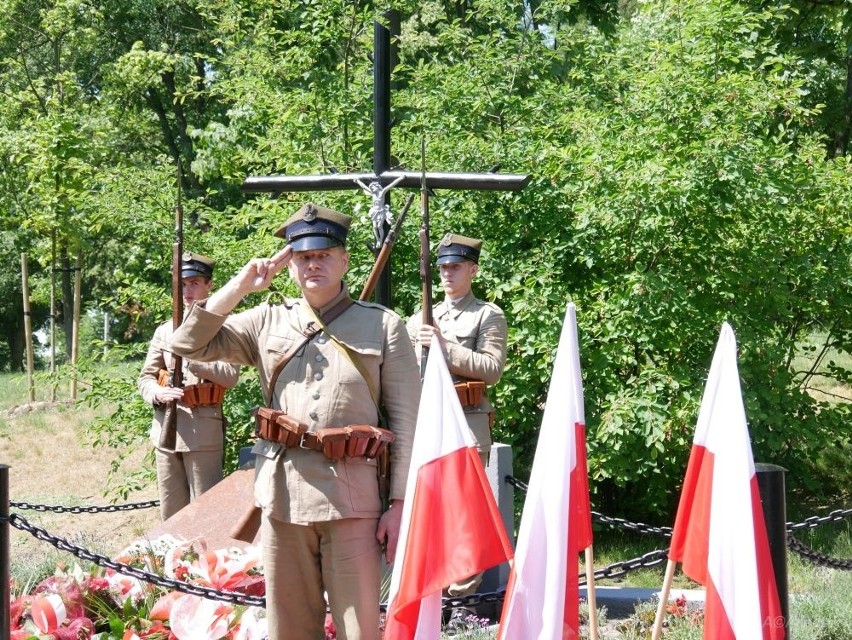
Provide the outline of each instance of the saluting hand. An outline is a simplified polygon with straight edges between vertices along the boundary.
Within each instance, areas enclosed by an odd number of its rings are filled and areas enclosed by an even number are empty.
[[[292,248],[288,245],[282,249],[270,258],[255,258],[250,261],[227,283],[210,297],[205,305],[205,309],[213,314],[226,315],[231,312],[246,294],[266,289],[276,274],[289,265],[292,255]]]
[[[249,291],[258,291],[266,289],[277,274],[289,264],[292,257],[292,249],[289,244],[282,249],[270,258],[257,258],[252,260],[244,267],[240,274],[246,280],[250,283]]]

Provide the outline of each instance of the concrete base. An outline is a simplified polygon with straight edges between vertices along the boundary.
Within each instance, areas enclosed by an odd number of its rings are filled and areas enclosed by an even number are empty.
[[[595,590],[596,600],[598,609],[606,607],[608,619],[626,617],[634,612],[637,603],[653,602],[656,607],[662,592],[657,588],[641,588],[597,586]],[[668,600],[672,602],[681,596],[685,596],[689,607],[703,608],[705,594],[704,590],[671,589]],[[587,600],[587,591],[586,587],[581,587],[580,592],[581,599]]]
[[[211,550],[234,547],[243,548],[248,544],[230,537],[230,533],[242,516],[254,503],[253,489],[254,469],[240,469],[231,474],[186,507],[146,533],[144,539],[153,540],[165,534],[188,540],[203,538]],[[254,540],[254,544],[259,544],[259,532]]]

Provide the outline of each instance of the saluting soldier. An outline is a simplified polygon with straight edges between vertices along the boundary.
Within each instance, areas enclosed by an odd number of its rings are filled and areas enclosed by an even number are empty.
[[[169,387],[170,374],[174,368],[174,359],[167,346],[173,332],[173,322],[170,320],[158,326],[149,345],[146,359],[137,382],[138,389],[143,399],[155,408],[150,437],[154,447],[161,515],[164,520],[183,508],[222,479],[225,423],[222,411],[222,400],[225,389],[236,385],[239,375],[239,367],[222,362],[205,363],[188,360],[183,361],[184,387]],[[184,309],[189,309],[210,295],[215,261],[201,254],[185,252],[181,261],[181,278]],[[163,423],[165,404],[177,400],[175,449],[165,449],[158,446]]]
[[[443,301],[433,307],[433,326],[423,325],[420,310],[410,317],[407,328],[410,338],[417,349],[430,345],[433,334],[437,337],[456,387],[469,426],[474,436],[483,465],[487,465],[492,442],[491,434],[495,413],[485,388],[498,382],[504,370],[507,347],[507,325],[503,311],[497,305],[476,298],[472,291],[472,282],[479,269],[478,263],[483,244],[481,240],[448,232],[439,242],[436,260],[445,297]],[[474,593],[483,579],[481,573],[449,586],[446,593],[453,597],[460,597]],[[449,627],[463,626],[465,617],[472,614],[468,609],[458,608],[452,612]]]
[[[352,300],[343,279],[350,262],[345,246],[351,217],[310,203],[290,217],[275,234],[289,243],[271,259],[252,259],[200,309],[194,307],[170,343],[175,352],[193,359],[225,361],[257,366],[265,399],[278,418],[257,422],[261,437],[256,444],[255,502],[262,508],[261,529],[270,640],[324,640],[325,591],[339,639],[379,640],[380,552],[385,544],[388,561],[394,560],[420,392],[418,363],[401,318],[380,305]],[[388,421],[381,424],[396,436],[391,448],[390,508],[382,514],[376,459],[360,454],[336,456],[322,445],[326,436],[352,424],[380,432],[380,405]],[[267,289],[276,274],[286,267],[303,295],[279,304],[266,303],[234,315],[229,315],[246,294]]]

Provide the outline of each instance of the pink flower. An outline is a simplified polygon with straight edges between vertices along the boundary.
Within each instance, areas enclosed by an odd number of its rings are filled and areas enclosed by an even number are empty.
[[[45,634],[54,632],[67,618],[65,606],[61,598],[58,594],[49,594],[45,596],[38,596],[33,599],[30,612],[33,622],[41,633]]]
[[[181,597],[183,594],[177,591],[172,591],[160,597],[155,603],[151,609],[149,616],[152,620],[158,620],[165,621],[169,620],[174,602]]]
[[[91,620],[85,617],[79,617],[70,621],[68,625],[56,629],[53,633],[55,640],[88,640],[94,632],[94,625]]]
[[[325,620],[325,640],[336,640],[337,637],[336,632],[336,628],[332,617],[330,613],[327,613]]]
[[[229,625],[234,613],[233,606],[192,595],[183,595],[173,603],[169,620],[171,630],[178,640],[218,640],[228,634]]]
[[[260,614],[264,611],[256,607],[249,607],[243,613],[236,628],[232,631],[234,640],[258,640],[268,637],[268,624],[265,617]]]

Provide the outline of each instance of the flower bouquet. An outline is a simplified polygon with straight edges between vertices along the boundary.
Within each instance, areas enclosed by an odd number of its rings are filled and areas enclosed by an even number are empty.
[[[156,578],[149,582],[108,569],[97,568],[87,573],[76,565],[72,569],[58,568],[55,574],[40,582],[31,592],[15,597],[11,603],[10,622],[12,640],[218,640],[260,640],[267,637],[266,616],[263,608],[216,601],[157,585]],[[125,550],[114,560],[159,577],[203,587],[255,596],[264,596],[265,587],[260,565],[260,554],[258,548],[208,550],[204,540],[184,541],[165,536],[152,542],[138,543]]]

